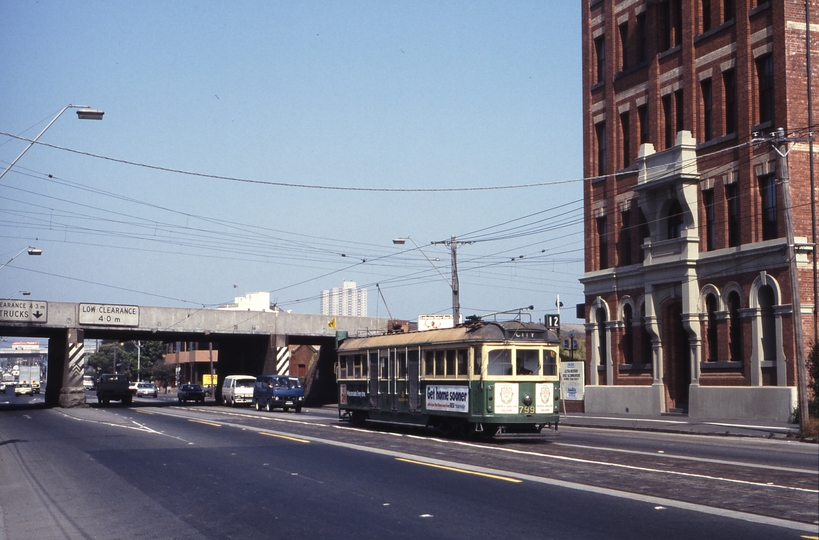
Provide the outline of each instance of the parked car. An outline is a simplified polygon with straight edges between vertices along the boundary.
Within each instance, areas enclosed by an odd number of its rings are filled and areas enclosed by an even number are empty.
[[[190,401],[194,401],[204,403],[205,399],[205,392],[201,385],[197,384],[183,384],[178,388],[177,396],[180,403]]]
[[[141,382],[137,384],[136,396],[141,397],[152,397],[156,398],[158,394],[157,388],[154,383],[150,382]]]
[[[248,375],[230,375],[225,378],[222,388],[222,404],[227,405],[234,406],[238,404],[251,404],[253,401],[253,388],[256,377]]]
[[[137,385],[138,383],[135,381],[130,381],[129,384],[129,390],[130,390],[132,394],[136,395],[138,390]]]
[[[286,413],[291,407],[300,413],[304,403],[304,389],[299,378],[279,375],[263,375],[256,378],[253,393],[253,402],[256,410],[263,410],[271,411],[276,408],[282,408]]]
[[[27,383],[19,383],[15,388],[15,396],[28,395],[33,395],[32,385]]]

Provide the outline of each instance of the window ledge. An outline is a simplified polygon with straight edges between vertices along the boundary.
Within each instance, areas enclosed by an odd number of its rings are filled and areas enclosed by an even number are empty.
[[[605,86],[605,81],[601,81],[603,82],[598,82],[591,85],[590,90],[591,91],[593,92]]]
[[[752,128],[752,132],[760,132],[769,129],[773,126],[773,122],[772,121],[768,121],[759,124],[755,124]]]
[[[694,38],[694,43],[704,40],[713,35],[734,24],[734,19],[732,18],[717,26],[712,27],[707,31],[699,35]]]
[[[614,77],[615,81],[632,73],[640,70],[650,65],[650,62],[647,60],[639,63],[631,66],[616,73]]]
[[[714,370],[733,370],[742,368],[742,362],[736,361],[705,361],[700,363],[701,370],[705,371]]]
[[[728,134],[718,137],[713,138],[707,141],[697,144],[697,150],[701,150],[709,147],[733,140],[737,138],[737,132],[733,132]]]
[[[770,2],[765,2],[765,3],[758,6],[750,9],[747,16],[751,17],[769,8],[770,8]]]
[[[631,364],[618,364],[618,372],[633,371],[649,371],[653,368],[651,363],[633,363]]]
[[[663,52],[658,55],[658,59],[662,59],[666,57],[670,56],[677,52],[681,51],[681,45],[677,45]]]

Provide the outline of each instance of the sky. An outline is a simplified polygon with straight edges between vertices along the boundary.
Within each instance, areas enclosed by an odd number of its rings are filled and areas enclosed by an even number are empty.
[[[106,112],[102,121],[78,119],[74,109],[66,110],[0,181],[0,265],[0,298],[77,302],[179,307],[215,307],[251,292],[270,291],[272,302],[295,313],[320,313],[320,292],[352,280],[369,291],[368,315],[415,320],[419,314],[451,314],[451,249],[441,242],[456,238],[462,315],[480,315],[534,305],[534,321],[554,312],[559,295],[564,322],[576,322],[573,305],[583,302],[582,165],[580,3],[557,0],[501,2],[219,1],[0,1],[0,169],[4,170],[66,105],[86,105]],[[42,256],[15,255],[29,245],[42,250]]]

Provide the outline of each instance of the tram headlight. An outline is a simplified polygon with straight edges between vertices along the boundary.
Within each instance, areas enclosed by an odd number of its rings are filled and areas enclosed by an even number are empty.
[[[492,413],[493,411],[493,407],[491,404],[487,406],[487,412]]]
[[[527,393],[525,395],[524,393],[523,401],[524,405],[529,406],[531,405],[533,401],[531,395]]]

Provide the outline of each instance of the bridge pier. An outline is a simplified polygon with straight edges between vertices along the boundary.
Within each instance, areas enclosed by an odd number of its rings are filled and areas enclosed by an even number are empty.
[[[85,389],[83,384],[84,366],[83,352],[84,348],[84,331],[81,329],[69,328],[66,333],[62,366],[62,382],[59,393],[59,406],[65,408],[80,407],[86,405]]]

